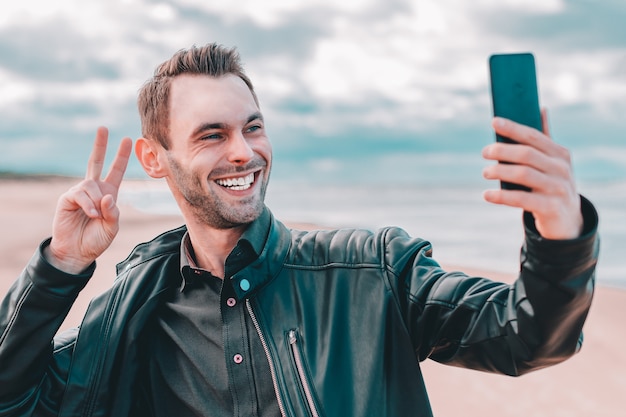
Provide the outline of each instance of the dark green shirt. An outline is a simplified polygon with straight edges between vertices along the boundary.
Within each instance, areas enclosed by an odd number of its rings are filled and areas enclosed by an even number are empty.
[[[224,281],[206,271],[196,267],[190,240],[187,233],[181,243],[181,286],[163,304],[150,326],[146,336],[146,352],[142,382],[142,393],[152,416],[159,417],[216,416],[244,416],[275,417],[280,415],[267,357],[246,306],[245,291],[251,284],[247,282],[232,283],[231,276],[258,258],[269,231],[270,219],[269,213],[266,209],[259,218],[251,224],[226,260]],[[240,287],[235,292],[234,285]]]

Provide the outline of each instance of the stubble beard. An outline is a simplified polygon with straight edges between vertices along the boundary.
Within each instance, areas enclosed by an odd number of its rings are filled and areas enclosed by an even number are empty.
[[[256,181],[261,181],[259,194],[255,194],[243,200],[238,200],[235,205],[227,202],[209,187],[204,187],[209,180],[193,172],[184,170],[180,164],[172,158],[168,157],[174,181],[178,190],[197,219],[209,226],[218,229],[230,229],[251,223],[259,217],[263,210],[266,191],[269,175],[264,178],[260,174]],[[257,166],[267,166],[256,159],[253,163]]]

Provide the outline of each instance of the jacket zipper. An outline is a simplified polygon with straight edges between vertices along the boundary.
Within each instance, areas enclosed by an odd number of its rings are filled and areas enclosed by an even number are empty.
[[[254,326],[259,336],[268,361],[269,362],[270,372],[280,412],[282,417],[286,417],[285,407],[279,392],[276,371],[275,372],[274,362],[272,358],[267,344],[264,336],[261,330],[260,326],[251,306],[250,300],[246,298],[246,306],[252,320]]]
[[[303,362],[299,344],[298,343],[298,333],[294,330],[290,330],[288,336],[298,375],[300,379],[310,411],[313,417],[319,417],[320,415],[314,402],[311,387],[309,382],[305,375]]]

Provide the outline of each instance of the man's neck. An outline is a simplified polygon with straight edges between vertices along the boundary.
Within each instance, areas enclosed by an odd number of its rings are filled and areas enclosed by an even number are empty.
[[[203,225],[188,223],[187,226],[191,242],[194,252],[197,266],[208,271],[213,275],[223,279],[226,259],[232,251],[248,225],[243,225],[235,228],[223,229],[216,229]]]

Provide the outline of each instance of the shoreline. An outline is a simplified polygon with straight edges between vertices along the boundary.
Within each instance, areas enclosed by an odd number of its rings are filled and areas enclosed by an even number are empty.
[[[585,342],[580,353],[565,363],[518,378],[498,376],[440,365],[426,360],[422,366],[434,413],[437,417],[456,416],[480,416],[489,415],[507,417],[530,416],[575,416],[613,417],[626,411],[626,357],[622,350],[626,337],[622,321],[626,314],[626,291],[604,286],[598,286],[585,329]],[[52,218],[58,196],[81,179],[72,177],[52,176],[24,176],[13,178],[0,176],[0,225],[4,232],[0,244],[0,291],[3,296],[42,240],[50,235]],[[121,217],[119,234],[109,249],[99,258],[96,273],[78,299],[62,328],[77,326],[92,297],[106,290],[113,282],[115,264],[123,259],[137,243],[148,240],[168,229],[180,226],[183,222],[181,215],[152,214],[137,210],[127,204],[120,203]],[[514,280],[514,274],[485,271],[481,269],[450,265],[448,270],[462,270],[473,275],[485,276],[506,282]],[[290,227],[310,229],[317,225],[290,223]],[[129,180],[128,186],[136,186],[135,180]]]

